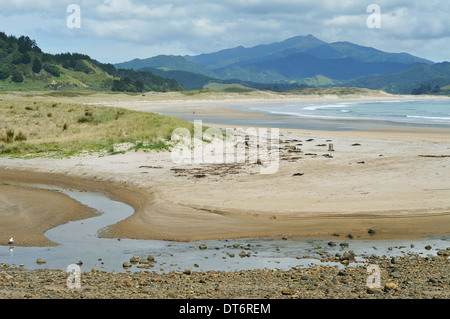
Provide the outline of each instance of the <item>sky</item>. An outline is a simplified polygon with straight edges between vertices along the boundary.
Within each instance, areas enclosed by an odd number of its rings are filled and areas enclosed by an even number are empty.
[[[450,0],[317,0],[313,1],[295,0],[218,0],[151,0],[0,0],[0,31],[17,36],[26,35],[33,39],[45,53],[84,53],[103,63],[117,63],[139,58],[147,58],[162,54],[181,55],[195,55],[240,46],[248,47],[282,41],[290,37],[311,34],[325,42],[347,41],[389,52],[406,52],[435,62],[450,61]],[[370,4],[375,4],[380,12],[367,9]],[[73,11],[71,5],[77,5]]]

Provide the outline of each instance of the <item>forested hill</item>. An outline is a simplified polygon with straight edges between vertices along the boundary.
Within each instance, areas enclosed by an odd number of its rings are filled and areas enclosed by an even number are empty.
[[[105,64],[97,61],[84,54],[74,53],[48,54],[42,51],[35,41],[26,36],[17,37],[0,32],[0,90],[81,90],[138,92],[149,91],[157,91],[161,92],[168,91],[182,90],[185,88],[172,79],[168,79],[155,75],[150,72],[142,72],[118,69],[111,64]]]

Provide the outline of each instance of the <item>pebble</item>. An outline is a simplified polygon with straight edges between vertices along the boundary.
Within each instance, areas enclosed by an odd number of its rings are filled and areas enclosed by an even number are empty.
[[[230,272],[222,271],[213,271],[171,270],[167,272],[159,273],[143,268],[135,271],[125,271],[117,273],[108,273],[100,270],[84,271],[81,275],[81,288],[74,290],[67,287],[68,274],[61,270],[42,269],[28,270],[3,263],[0,269],[0,298],[39,299],[143,299],[147,298],[158,299],[172,298],[183,299],[243,299],[254,298],[259,299],[288,298],[321,299],[325,298],[348,299],[428,299],[435,298],[450,299],[450,261],[437,255],[424,257],[419,254],[405,254],[392,264],[393,257],[373,256],[368,257],[358,256],[379,266],[381,271],[380,288],[368,288],[366,285],[368,277],[366,262],[355,263],[351,258],[356,256],[350,251],[345,251],[335,257],[325,253],[321,260],[338,264],[345,255],[351,265],[344,268],[320,263],[303,268],[299,266],[289,270],[271,269],[262,269]],[[154,258],[147,258],[147,262],[141,263],[137,266],[153,265]],[[127,261],[122,264],[127,267],[134,266]]]
[[[353,251],[345,251],[342,256],[341,259],[342,260],[353,260],[355,259],[355,255]]]
[[[369,294],[376,294],[381,292],[381,290],[379,288],[375,287],[367,287],[366,292]]]
[[[246,257],[250,257],[251,254],[249,253],[247,253],[243,251],[242,250],[239,254],[239,255],[241,258]]]
[[[286,288],[281,291],[282,295],[293,295],[297,292],[296,291],[295,289]]]
[[[123,268],[128,269],[126,268],[131,268],[132,266],[133,265],[129,262],[125,262],[122,264]]]
[[[397,287],[397,285],[393,282],[387,282],[384,287],[384,290],[387,291],[391,291],[396,289]]]
[[[446,250],[442,249],[438,250],[437,255],[442,256],[450,256],[450,250],[448,250],[448,247]]]
[[[130,258],[130,263],[135,263],[139,262],[139,258],[140,259],[138,256],[134,256]]]

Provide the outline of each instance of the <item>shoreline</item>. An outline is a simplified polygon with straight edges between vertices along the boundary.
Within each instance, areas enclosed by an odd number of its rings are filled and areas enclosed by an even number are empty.
[[[314,103],[343,102],[366,101],[395,101],[402,100],[406,101],[413,100],[449,100],[450,97],[446,96],[423,95],[419,96],[407,95],[396,95],[383,92],[371,92],[366,95],[360,94],[342,95],[340,96],[331,94],[319,95],[312,95],[290,94],[262,92],[261,91],[248,94],[240,94],[209,92],[191,96],[175,92],[167,93],[146,93],[141,96],[133,97],[128,96],[124,98],[121,96],[115,98],[111,96],[98,95],[88,98],[83,98],[86,104],[111,106],[112,107],[124,107],[131,110],[156,109],[161,108],[161,106],[170,107],[188,107],[193,106],[220,107],[224,105],[234,104],[238,103],[243,104],[273,104],[291,102]]]
[[[330,239],[350,234],[355,238],[362,240],[420,240],[430,236],[447,235],[446,226],[436,229],[436,225],[446,225],[450,220],[450,213],[440,212],[435,213],[407,214],[394,212],[353,214],[322,214],[318,216],[271,216],[259,218],[257,214],[247,211],[235,214],[214,210],[213,215],[229,215],[234,219],[230,222],[234,227],[243,222],[249,223],[233,232],[229,229],[223,230],[228,224],[222,225],[211,234],[194,235],[198,230],[188,232],[184,235],[175,234],[181,229],[178,223],[184,224],[189,221],[208,219],[208,215],[198,216],[209,209],[180,207],[185,213],[190,210],[187,216],[180,216],[180,208],[169,203],[165,204],[155,203],[155,194],[147,189],[115,181],[104,182],[101,178],[89,178],[71,175],[7,169],[0,167],[0,174],[5,187],[12,183],[19,185],[36,184],[61,187],[85,191],[102,192],[112,199],[132,206],[135,211],[133,216],[108,228],[98,235],[103,238],[122,238],[187,242],[234,239],[277,239],[281,238],[300,239]],[[68,222],[96,216],[96,212],[64,195],[50,191],[33,189],[34,197],[30,196],[33,202],[49,201],[49,197],[41,197],[44,192],[52,194],[51,201],[59,199],[56,204],[68,208],[66,204],[75,203],[75,209],[70,209],[56,220],[47,218],[40,221],[42,227],[31,229],[29,227],[13,230],[16,239],[15,246],[29,246],[42,247],[55,245],[43,235],[48,229]],[[166,234],[157,231],[159,227],[147,224],[140,228],[137,224],[143,222],[148,224],[147,215],[149,211],[161,213],[164,209],[174,209],[176,213],[168,217],[170,223]],[[376,235],[367,234],[369,224],[378,230]],[[401,221],[404,222],[403,229],[390,225]],[[212,220],[206,220],[207,226],[197,225],[201,228],[211,226]],[[6,242],[9,233],[3,232],[2,241]],[[8,222],[1,225],[8,226]],[[171,226],[176,227],[170,231]]]
[[[450,129],[410,129],[390,127],[373,131],[325,131],[281,129],[283,143],[280,167],[277,174],[266,176],[258,174],[259,166],[251,164],[235,165],[177,165],[172,162],[169,152],[132,152],[99,158],[95,156],[81,156],[59,160],[41,158],[27,160],[0,158],[0,174],[2,180],[26,183],[55,184],[107,192],[112,198],[134,207],[135,215],[110,227],[102,233],[102,237],[188,241],[234,238],[282,238],[329,238],[334,233],[352,233],[365,239],[418,238],[431,234],[449,234],[450,210],[449,189],[441,177],[448,173],[448,158],[420,158],[420,154],[440,155],[450,153]],[[225,109],[224,105],[232,100],[204,100],[205,110],[215,116],[242,116],[247,112]],[[332,140],[336,149],[330,158],[322,158],[328,153],[321,147]],[[122,106],[133,109],[142,107],[142,101],[123,101]],[[294,155],[289,151],[296,143],[302,142],[302,152]],[[163,102],[169,107],[179,107],[180,101],[171,99]],[[366,233],[369,228],[376,228],[377,236],[371,236]],[[292,177],[297,171],[305,175],[299,178]],[[376,98],[368,96],[357,99],[372,100]],[[389,94],[378,99],[393,99]],[[186,98],[189,104],[199,101]],[[254,99],[244,99],[249,103],[254,103]],[[274,99],[268,99],[264,101],[272,104]],[[200,174],[206,178],[195,178]],[[110,101],[101,104],[115,103]]]

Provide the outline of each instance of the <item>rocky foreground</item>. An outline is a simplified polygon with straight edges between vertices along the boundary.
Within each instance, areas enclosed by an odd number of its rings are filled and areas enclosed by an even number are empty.
[[[165,273],[124,271],[120,273],[109,273],[96,270],[81,273],[80,277],[79,288],[74,288],[75,280],[71,281],[71,289],[68,284],[69,273],[59,270],[29,270],[10,267],[4,263],[0,269],[0,298],[27,299],[187,299],[195,298],[206,299],[344,299],[433,299],[450,299],[450,262],[447,249],[445,254],[424,257],[417,255],[407,255],[391,258],[367,257],[364,264],[357,265],[354,260],[336,261],[336,264],[345,264],[346,268],[318,265],[307,268],[295,268],[286,271],[276,270],[253,270],[233,272],[225,272],[213,271],[201,272],[189,270]],[[368,283],[369,277],[374,275],[367,271],[370,264],[379,266],[379,287],[373,287],[376,280]]]

